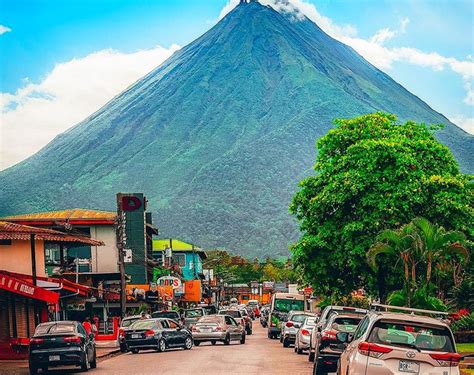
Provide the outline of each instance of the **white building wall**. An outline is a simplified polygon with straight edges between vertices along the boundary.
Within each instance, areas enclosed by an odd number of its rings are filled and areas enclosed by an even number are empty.
[[[104,273],[107,272],[118,272],[118,250],[116,246],[116,242],[115,225],[101,225],[99,226],[91,226],[90,229],[91,238],[99,240],[104,242],[105,246],[95,246],[91,247],[92,257],[92,272]]]

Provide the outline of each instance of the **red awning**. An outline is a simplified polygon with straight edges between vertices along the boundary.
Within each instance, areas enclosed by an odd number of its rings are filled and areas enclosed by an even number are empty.
[[[58,303],[59,299],[59,294],[36,286],[29,282],[12,276],[0,271],[0,289],[30,298],[43,301],[50,303]]]

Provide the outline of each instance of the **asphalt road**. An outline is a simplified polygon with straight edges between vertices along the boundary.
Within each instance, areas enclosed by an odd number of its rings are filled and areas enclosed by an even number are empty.
[[[89,371],[93,374],[162,374],[175,375],[180,374],[205,375],[236,374],[261,374],[275,375],[279,374],[292,375],[312,375],[312,363],[308,362],[306,355],[297,355],[292,348],[283,348],[278,340],[271,340],[267,338],[266,333],[257,320],[254,323],[254,333],[247,337],[246,344],[242,345],[234,341],[229,347],[219,343],[212,347],[210,343],[204,343],[197,347],[193,347],[190,351],[174,350],[161,353],[153,351],[144,351],[137,354],[128,353],[104,360],[99,363],[97,369]]]

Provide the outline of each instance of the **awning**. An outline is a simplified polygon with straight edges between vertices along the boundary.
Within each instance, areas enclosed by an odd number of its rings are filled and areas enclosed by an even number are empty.
[[[36,286],[29,282],[12,276],[4,272],[0,271],[0,289],[26,297],[54,304],[58,303],[59,299],[59,294],[42,288],[38,286]]]

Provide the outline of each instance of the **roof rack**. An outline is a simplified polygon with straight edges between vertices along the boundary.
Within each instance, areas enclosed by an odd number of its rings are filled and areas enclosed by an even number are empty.
[[[381,311],[381,309],[384,309],[384,311],[388,311],[393,310],[410,312],[412,315],[416,315],[416,313],[421,314],[426,314],[442,316],[448,316],[449,314],[450,313],[440,311],[428,310],[413,308],[405,307],[390,305],[386,305],[377,303],[373,303],[370,307],[372,311],[373,310],[377,311]]]

